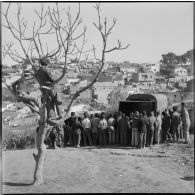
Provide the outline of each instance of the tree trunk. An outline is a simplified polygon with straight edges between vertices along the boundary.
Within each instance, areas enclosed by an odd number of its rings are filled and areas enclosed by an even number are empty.
[[[35,164],[34,179],[33,185],[39,185],[44,183],[43,174],[43,168],[45,159],[46,149],[46,144],[45,146],[44,141],[47,129],[46,130],[45,124],[46,112],[45,105],[43,105],[40,109],[40,111],[39,130],[36,137],[36,144],[38,152],[37,155],[33,154],[35,160],[36,166]]]

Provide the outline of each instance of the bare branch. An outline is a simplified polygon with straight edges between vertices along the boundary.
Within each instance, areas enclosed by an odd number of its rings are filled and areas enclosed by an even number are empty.
[[[105,33],[106,37],[107,35],[108,37],[109,33],[110,35],[112,30],[116,24],[116,20],[117,21],[114,17],[113,22],[112,26],[109,28],[108,32]]]
[[[38,32],[38,39],[40,47],[41,52],[44,57],[44,55],[43,49],[40,37],[40,34]]]
[[[35,38],[33,38],[33,41],[37,52],[39,56],[40,59],[41,57],[41,55],[37,44]]]
[[[105,51],[105,53],[107,53],[111,52],[115,50],[123,50],[128,48],[129,46],[129,44],[128,44],[124,47],[122,47],[121,43],[118,39],[118,46],[115,47],[111,49]]]

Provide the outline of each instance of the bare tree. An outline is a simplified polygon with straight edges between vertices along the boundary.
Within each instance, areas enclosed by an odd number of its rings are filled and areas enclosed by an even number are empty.
[[[3,56],[7,55],[18,63],[28,60],[34,71],[36,73],[40,65],[31,59],[36,58],[38,62],[43,57],[51,59],[54,59],[58,61],[63,59],[63,67],[60,68],[62,73],[59,77],[52,85],[56,84],[64,77],[68,70],[68,60],[77,58],[79,63],[83,55],[87,58],[86,52],[92,52],[95,60],[100,63],[100,67],[92,82],[75,93],[69,103],[66,112],[64,112],[62,119],[55,121],[50,121],[47,117],[47,102],[48,94],[42,93],[41,99],[33,99],[29,96],[25,94],[16,94],[10,86],[8,87],[14,95],[31,108],[31,110],[39,115],[39,130],[37,136],[37,147],[38,153],[33,155],[36,162],[33,185],[38,185],[44,182],[42,173],[43,169],[46,149],[44,142],[44,140],[53,125],[54,126],[63,123],[75,99],[83,92],[93,86],[93,85],[98,79],[105,64],[105,55],[113,51],[126,49],[129,45],[123,47],[119,40],[117,46],[109,49],[107,47],[108,38],[116,24],[116,19],[114,18],[111,25],[109,26],[106,18],[102,21],[101,15],[100,4],[96,4],[95,8],[97,12],[98,21],[97,23],[93,23],[95,27],[101,35],[102,41],[102,49],[101,56],[98,58],[96,54],[96,50],[95,46],[90,50],[83,51],[86,41],[86,27],[79,33],[77,33],[82,22],[82,18],[80,16],[80,4],[78,7],[78,11],[75,17],[71,14],[70,6],[67,10],[63,9],[59,9],[59,5],[57,2],[54,8],[49,7],[45,9],[42,3],[40,10],[34,10],[38,19],[33,24],[30,36],[28,30],[29,29],[27,21],[22,16],[22,4],[17,4],[17,23],[15,26],[9,17],[11,2],[8,6],[3,15],[7,24],[2,25],[9,30],[19,45],[23,53],[19,53],[14,47],[15,42],[7,43],[3,46]],[[56,40],[56,47],[49,48],[48,44],[42,41],[45,36],[54,36]],[[79,41],[82,43],[80,48],[77,46]],[[48,124],[50,124],[50,128],[48,128]],[[6,84],[5,78],[3,81]]]

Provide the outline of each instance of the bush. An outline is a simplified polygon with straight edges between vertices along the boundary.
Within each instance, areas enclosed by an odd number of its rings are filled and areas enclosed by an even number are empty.
[[[24,149],[31,148],[35,147],[35,128],[34,131],[22,131],[24,132],[18,131],[19,132],[8,131],[3,135],[2,140],[3,146],[3,150],[18,149]]]

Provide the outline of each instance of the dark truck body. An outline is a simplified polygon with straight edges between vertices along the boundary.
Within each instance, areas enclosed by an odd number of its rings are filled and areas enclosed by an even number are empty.
[[[167,107],[168,105],[166,96],[161,94],[133,94],[128,97],[126,101],[120,101],[119,104],[119,111],[121,111],[125,114],[129,116],[131,112],[140,111],[138,112],[146,111],[148,116],[152,110],[156,114],[157,111],[163,112]]]

